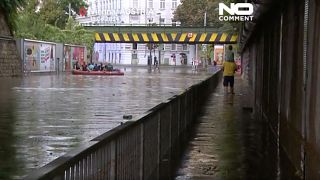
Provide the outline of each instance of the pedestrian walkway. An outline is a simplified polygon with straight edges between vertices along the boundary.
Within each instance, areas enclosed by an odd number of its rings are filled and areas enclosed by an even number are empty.
[[[204,109],[196,123],[193,134],[181,162],[176,174],[176,180],[186,180],[190,179],[194,180],[213,179],[264,179],[271,176],[262,174],[264,170],[259,168],[259,164],[266,162],[261,154],[262,140],[261,130],[262,124],[252,119],[250,113],[243,103],[248,101],[246,89],[247,84],[239,78],[235,79],[235,95],[229,94],[225,94],[221,82],[213,93],[209,97]]]

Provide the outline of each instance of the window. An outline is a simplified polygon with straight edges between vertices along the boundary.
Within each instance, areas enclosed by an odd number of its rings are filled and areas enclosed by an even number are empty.
[[[177,24],[178,23],[174,20],[172,20],[172,26],[176,26]]]
[[[138,59],[138,58],[137,54],[132,54],[132,59]]]
[[[160,20],[160,24],[165,24],[165,18],[161,18]]]
[[[165,9],[165,0],[160,0],[160,9]]]
[[[177,7],[177,0],[172,0],[172,9],[176,9]]]
[[[133,43],[133,48],[131,49],[137,50],[137,43]]]
[[[176,50],[176,44],[172,44],[171,46],[171,50],[174,51]]]
[[[152,20],[154,19],[150,18],[148,19],[149,23],[152,23],[154,21]]]
[[[188,49],[188,48],[187,44],[183,44],[182,49],[184,50],[182,51],[187,51]]]
[[[150,9],[153,9],[153,0],[149,0],[149,5],[148,5]]]
[[[133,0],[133,8],[138,8],[138,0]]]

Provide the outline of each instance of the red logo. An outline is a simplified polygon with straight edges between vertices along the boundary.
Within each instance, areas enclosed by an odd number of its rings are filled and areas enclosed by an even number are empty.
[[[79,11],[79,12],[81,16],[86,16],[87,12],[87,9],[83,6],[82,6]]]

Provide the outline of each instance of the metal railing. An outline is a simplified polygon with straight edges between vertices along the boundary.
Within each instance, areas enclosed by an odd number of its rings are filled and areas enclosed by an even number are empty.
[[[76,149],[62,156],[41,168],[31,173],[26,179],[65,180],[92,179],[104,179],[108,180],[123,179],[132,179],[136,180],[141,179],[171,179],[175,164],[180,158],[182,148],[188,138],[188,131],[207,96],[215,87],[218,83],[222,73],[218,73],[197,84],[192,86],[179,95],[173,97],[151,109],[143,115],[142,115],[134,121],[127,122],[96,138]]]

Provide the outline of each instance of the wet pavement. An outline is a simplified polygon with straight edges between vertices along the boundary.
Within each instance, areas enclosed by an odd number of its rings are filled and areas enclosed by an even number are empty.
[[[188,87],[200,81],[213,74],[213,71],[192,73],[191,68],[162,68],[160,72],[156,71],[148,72],[147,67],[138,67],[134,68],[126,68],[125,76],[77,76],[68,74],[50,75],[36,75],[19,78],[1,78],[0,95],[0,179],[20,179],[29,172],[35,168],[40,167],[85,142],[117,126],[122,122],[124,122],[123,115],[133,115],[133,117],[146,111],[176,94],[178,94]]]
[[[250,109],[247,108],[248,100],[245,82],[238,77],[235,81],[235,95],[225,93],[221,82],[211,95],[201,114],[197,119],[195,124],[194,131],[190,137],[190,141],[184,154],[181,162],[177,170],[175,180],[207,180],[224,179],[233,180],[242,179],[246,180],[251,179],[277,179],[278,175],[277,167],[278,167],[277,161],[276,142],[273,141],[267,129],[267,125],[260,121],[254,120],[251,116]]]

